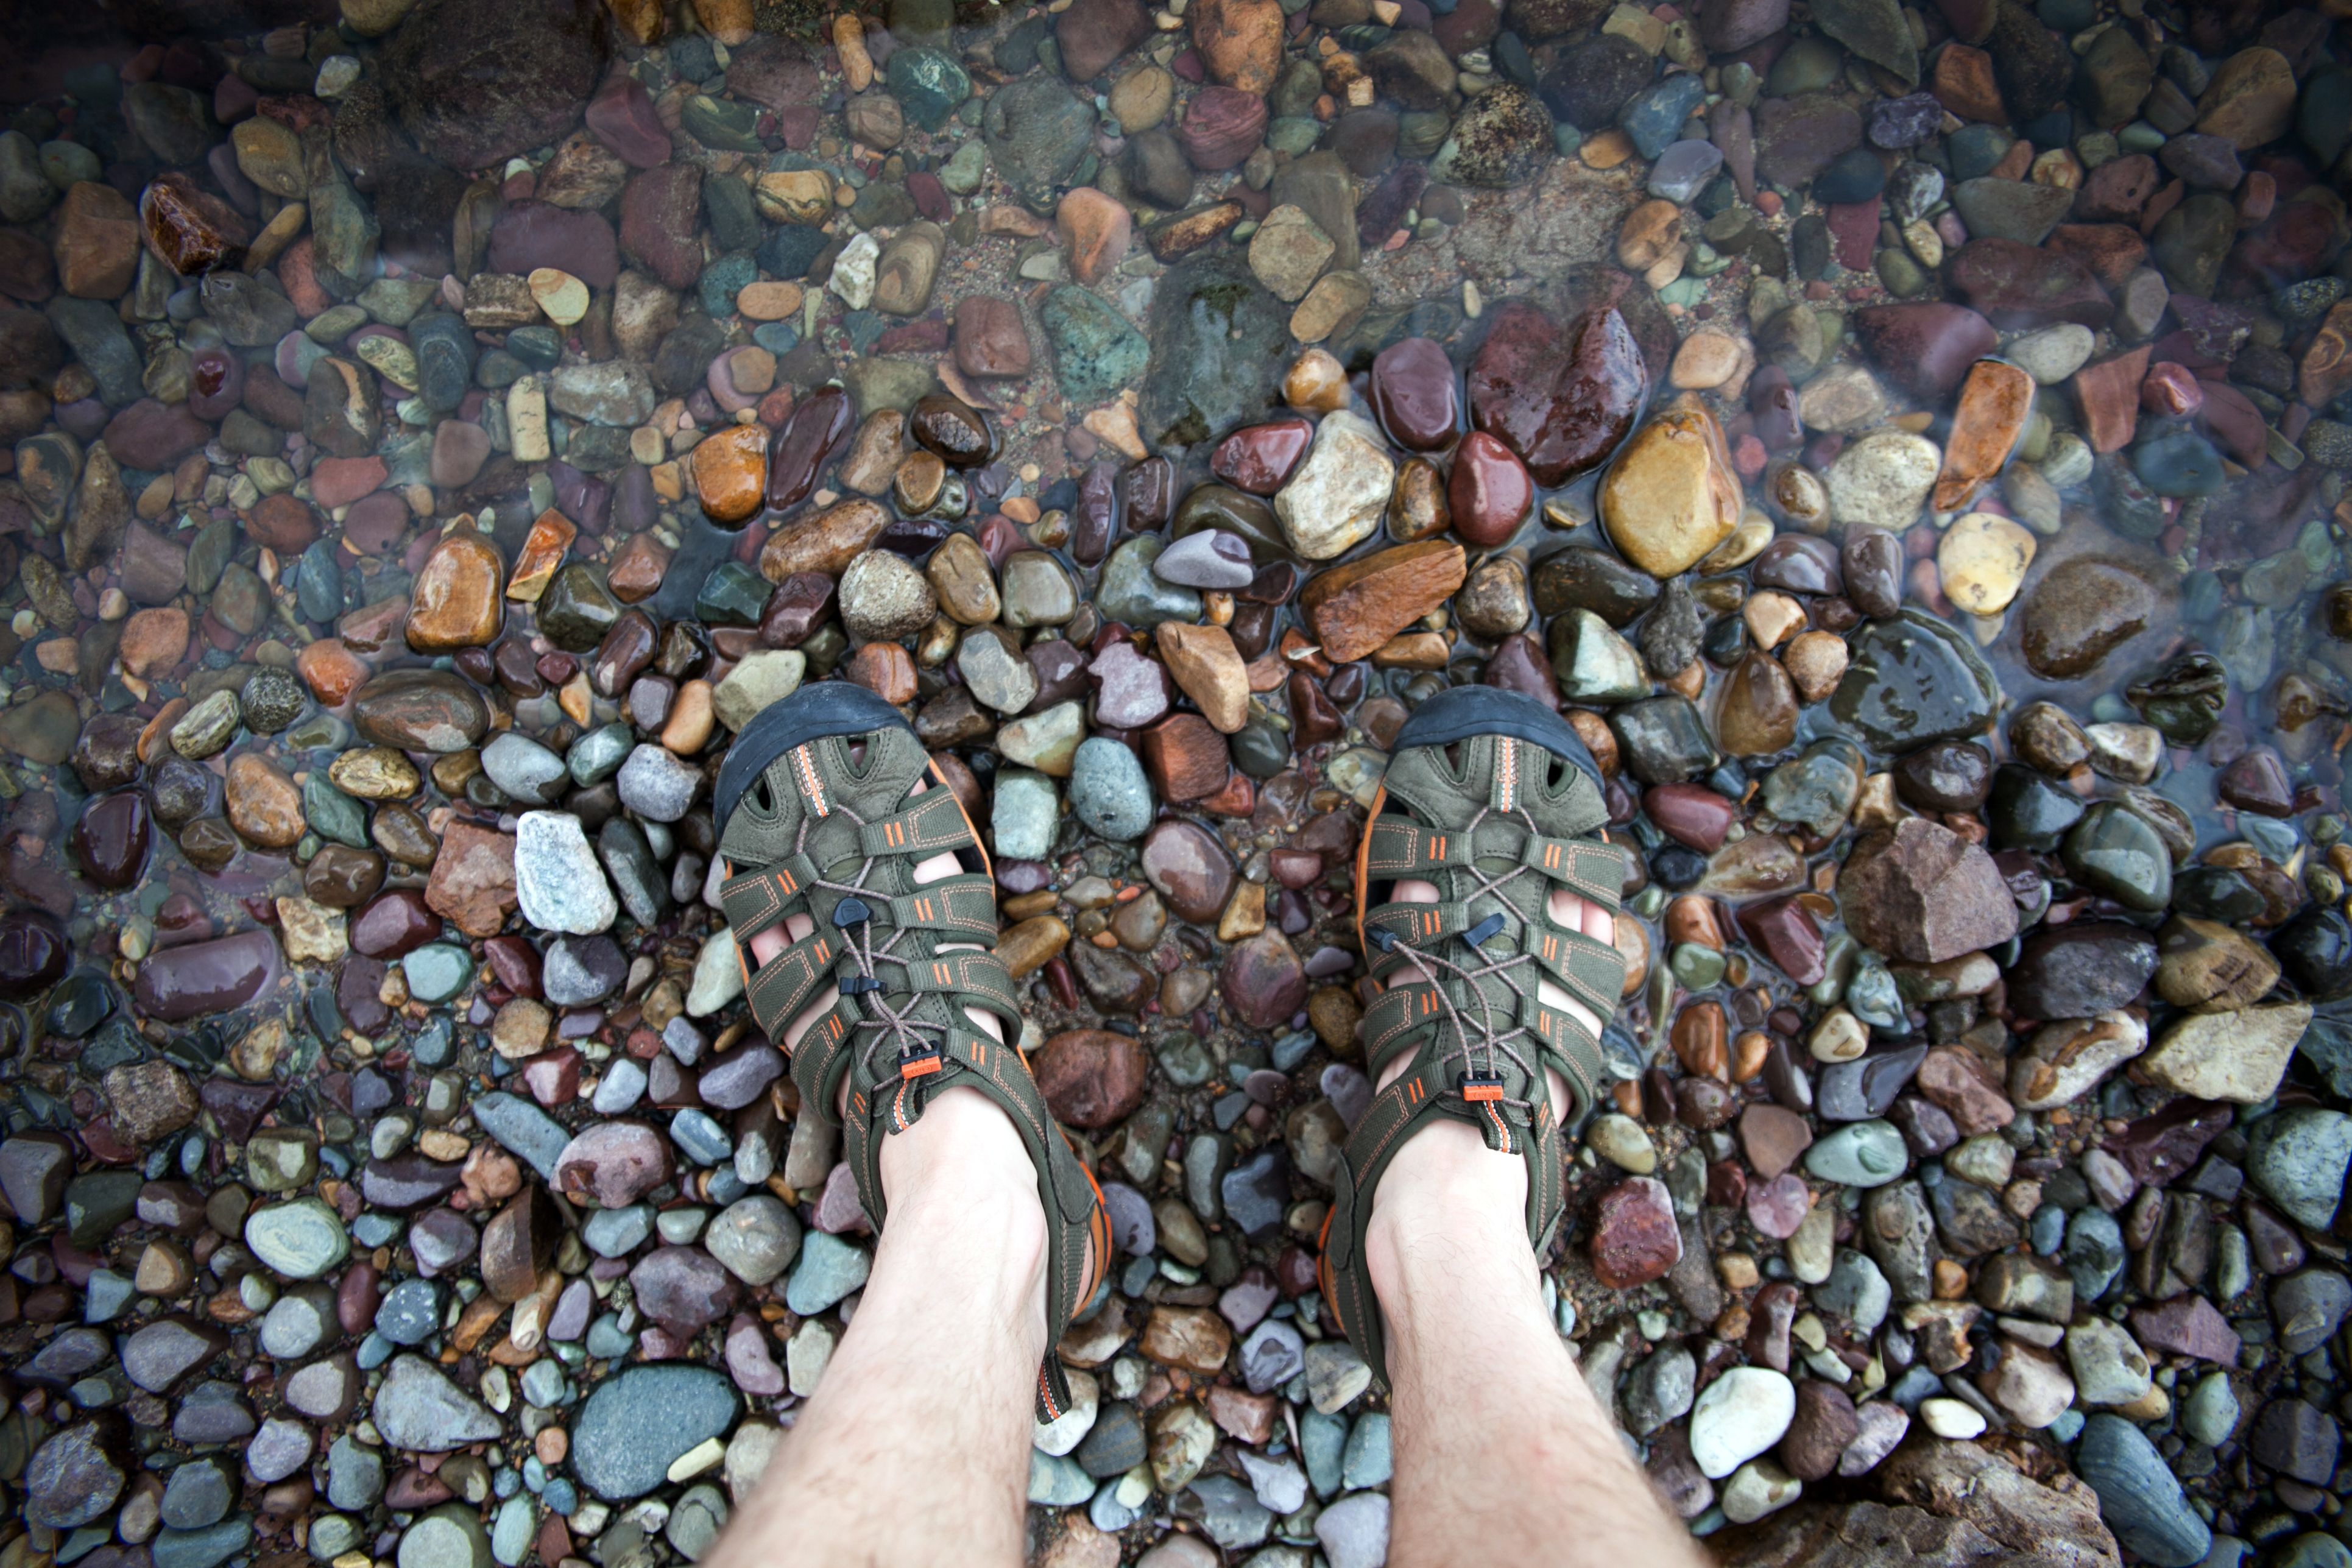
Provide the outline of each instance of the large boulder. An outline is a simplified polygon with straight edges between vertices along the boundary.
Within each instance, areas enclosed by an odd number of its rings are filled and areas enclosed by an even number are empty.
[[[519,0],[516,4],[484,5],[476,0],[423,0],[385,45],[379,60],[386,94],[402,125],[427,155],[455,169],[486,169],[514,154],[560,140],[579,122],[610,54],[601,7],[592,0]]]

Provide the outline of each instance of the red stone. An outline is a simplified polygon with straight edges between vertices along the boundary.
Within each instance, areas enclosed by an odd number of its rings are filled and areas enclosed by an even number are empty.
[[[1469,399],[1475,427],[1496,437],[1525,461],[1537,484],[1554,487],[1604,462],[1630,433],[1648,391],[1648,369],[1623,318],[1614,308],[1584,312],[1564,331],[1550,317],[1529,303],[1512,301],[1500,308],[1467,377]]]
[[[1454,531],[1467,542],[1485,548],[1503,544],[1514,535],[1534,502],[1534,487],[1528,469],[1502,441],[1482,429],[1466,436],[1456,451],[1446,491]]]
[[[1810,910],[1792,897],[1748,904],[1739,910],[1737,917],[1744,936],[1799,985],[1812,985],[1825,974],[1825,942]]]
[[[1644,809],[1661,831],[1693,849],[1708,855],[1720,847],[1738,813],[1737,805],[1714,790],[1692,784],[1667,784],[1648,788],[1643,798]]]
[[[2242,1339],[2204,1296],[2193,1292],[2182,1295],[2155,1307],[2135,1309],[2130,1314],[2134,1336],[2145,1349],[2160,1353],[2175,1353],[2215,1363],[2226,1367],[2236,1367]]]
[[[1631,1177],[1603,1194],[1596,1205],[1591,1250],[1595,1275],[1605,1288],[1627,1289],[1663,1278],[1682,1257],[1682,1239],[1664,1184],[1652,1177]]]
[[[1030,1059],[1033,1074],[1056,1120],[1087,1130],[1107,1129],[1124,1120],[1140,1104],[1150,1080],[1150,1061],[1140,1045],[1131,1037],[1106,1030],[1071,1030],[1050,1037]]]
[[[2140,386],[2140,403],[2146,413],[2161,417],[2179,417],[2194,414],[2203,404],[2202,387],[2186,367],[2171,361],[2151,366]]]
[[[1313,427],[1302,420],[1284,420],[1238,429],[1219,443],[1211,458],[1212,472],[1237,489],[1260,496],[1272,496],[1280,489],[1307,450],[1313,437]]]
[[[1401,340],[1381,352],[1372,363],[1369,398],[1375,415],[1392,439],[1402,446],[1415,451],[1438,451],[1454,440],[1460,420],[1460,396],[1455,369],[1441,346],[1428,338],[1416,336]]]
[[[2081,261],[2059,249],[2042,249],[2008,239],[1987,237],[1969,241],[1949,263],[1949,281],[1961,299],[1997,328],[2020,330],[2070,321],[2097,330],[2113,318],[2114,304],[2091,271]]]
[[[1230,86],[1209,86],[1194,95],[1176,135],[1189,160],[1202,172],[1216,173],[1238,167],[1262,142],[1269,115],[1264,97]]]
[[[1230,765],[1227,740],[1201,715],[1179,712],[1145,731],[1141,741],[1142,758],[1162,799],[1174,803],[1196,800],[1213,795],[1225,783]]]

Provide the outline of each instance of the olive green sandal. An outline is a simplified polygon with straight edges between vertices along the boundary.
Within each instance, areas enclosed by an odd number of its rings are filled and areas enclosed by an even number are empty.
[[[1401,1058],[1409,1067],[1377,1094],[1344,1144],[1318,1268],[1328,1313],[1386,1385],[1382,1324],[1363,1256],[1373,1191],[1398,1148],[1438,1117],[1475,1126],[1489,1149],[1528,1163],[1527,1228],[1531,1245],[1542,1248],[1563,1207],[1563,1139],[1589,1116],[1603,1079],[1601,1041],[1575,1015],[1538,1001],[1538,982],[1548,978],[1604,1021],[1618,1006],[1625,963],[1615,947],[1553,921],[1549,896],[1557,886],[1615,912],[1622,893],[1623,851],[1597,837],[1608,816],[1598,766],[1567,721],[1532,699],[1492,688],[1465,686],[1444,692],[1419,707],[1401,730],[1358,857],[1358,918],[1371,975],[1385,987],[1362,1017],[1367,1071],[1375,1083]],[[1441,891],[1436,903],[1388,901],[1389,889],[1402,879],[1426,879]],[[1552,1106],[1546,1068],[1561,1074],[1572,1104]]]
[[[952,1087],[973,1087],[1006,1111],[1035,1165],[1048,1226],[1047,1300],[1050,1347],[1095,1295],[1112,1258],[1108,1217],[1095,1183],[1052,1116],[1016,1045],[1023,1025],[1014,983],[992,950],[999,935],[992,874],[971,820],[902,716],[875,694],[841,681],[803,688],[758,714],[737,738],[719,777],[714,804],[727,873],[719,902],[736,938],[752,1016],[779,1046],[791,1021],[831,984],[841,995],[796,1044],[790,1067],[804,1113],[834,1123],[847,1084],[842,1142],[864,1209],[879,1229],[887,1216],[878,1162],[885,1139],[919,1121],[930,1096]],[[1071,1406],[1059,1358],[1049,1349],[1039,1370],[1038,1418],[1052,1421]],[[799,912],[814,921],[813,933],[755,965],[751,940]],[[958,855],[961,872],[918,886],[914,868],[941,852]],[[1004,1028],[1003,1043],[972,1026],[967,1007],[995,1015]]]

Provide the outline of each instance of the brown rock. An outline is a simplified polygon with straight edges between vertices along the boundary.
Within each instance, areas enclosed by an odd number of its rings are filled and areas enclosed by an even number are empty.
[[[1149,1083],[1150,1064],[1140,1044],[1132,1037],[1106,1030],[1073,1030],[1051,1036],[1030,1059],[1031,1069],[1055,1119],[1090,1131],[1108,1128],[1124,1120],[1140,1105]]]
[[[281,493],[263,498],[246,518],[246,531],[256,542],[285,557],[298,554],[316,540],[320,531],[319,518],[309,503],[289,493]]]
[[[553,1259],[554,1250],[563,1227],[562,1218],[546,1189],[534,1183],[512,1200],[483,1227],[478,1260],[483,1282],[495,1300],[511,1304],[530,1296]]]
[[[1927,88],[1946,110],[1961,120],[2000,125],[2007,123],[2008,114],[2001,99],[1990,54],[1958,42],[1948,45],[1937,54]]]
[[[1663,1278],[1682,1257],[1682,1239],[1665,1186],[1654,1177],[1632,1177],[1617,1184],[1601,1196],[1594,1214],[1591,1255],[1596,1278],[1610,1289],[1625,1289]]]
[[[1732,533],[1743,513],[1744,495],[1718,423],[1695,395],[1688,395],[1642,427],[1622,451],[1602,479],[1599,499],[1601,519],[1611,539],[1634,565],[1661,579],[1681,574]]]
[[[186,654],[191,633],[187,613],[175,605],[139,610],[125,621],[119,653],[125,672],[147,679],[174,668]]]
[[[1964,1137],[1997,1131],[2013,1121],[2017,1112],[2000,1085],[1999,1068],[1964,1046],[1941,1046],[1929,1050],[1915,1079],[1922,1096],[1948,1112]]]
[[[1018,306],[1012,300],[976,294],[956,302],[953,343],[957,368],[969,376],[1016,378],[1029,374],[1034,358]]]
[[[816,572],[837,577],[858,555],[869,549],[889,520],[889,512],[871,500],[859,500],[841,503],[815,515],[789,523],[772,535],[760,552],[760,570],[772,582],[780,584],[797,572]]]
[[[1219,731],[1229,735],[1239,731],[1246,721],[1249,689],[1247,668],[1229,634],[1221,626],[1167,622],[1156,628],[1158,651],[1178,684]]]
[[[299,789],[284,773],[264,758],[249,752],[233,758],[228,766],[226,794],[226,815],[231,825],[247,842],[266,848],[289,848],[299,840],[306,828]]]
[[[1336,665],[1364,658],[1404,628],[1439,606],[1462,585],[1466,576],[1465,556],[1459,543],[1447,540],[1427,540],[1390,548],[1315,576],[1301,594],[1300,607],[1323,648],[1324,657]]]
[[[196,278],[217,268],[237,266],[251,235],[243,218],[225,202],[196,186],[185,174],[173,172],[158,176],[141,195],[140,212],[148,243],[173,271],[184,278]]]
[[[2151,354],[2151,345],[2143,345],[2134,350],[2083,367],[2071,378],[2075,397],[2082,412],[2084,435],[2095,452],[2119,451],[2132,442],[2141,405],[2141,386]]]
[[[1984,483],[1997,476],[2006,465],[2032,414],[2036,388],[2032,378],[2022,369],[2001,361],[1980,360],[1972,367],[1963,386],[1945,447],[1944,461],[1933,495],[1933,510],[1948,512],[1964,510]]]
[[[2017,906],[1987,851],[1936,823],[1916,817],[1865,836],[1854,847],[1838,876],[1837,897],[1848,931],[1861,942],[1890,956],[1914,963],[1937,963],[2003,942],[2017,932]]]
[[[128,198],[110,185],[81,181],[69,188],[58,208],[53,252],[59,285],[67,294],[80,298],[113,300],[126,292],[135,280],[141,241],[138,216]]]
[[[2242,153],[2251,152],[2284,135],[2292,124],[2297,91],[2293,68],[2284,55],[2272,48],[2257,47],[2236,53],[2218,67],[2199,103],[2198,132],[2227,138]]]
[[[435,545],[417,574],[404,633],[412,649],[427,653],[488,646],[497,638],[502,621],[502,561],[495,543],[469,528],[460,528],[444,536]]]
[[[1139,1342],[1139,1349],[1152,1361],[1208,1377],[1223,1371],[1232,1345],[1232,1329],[1214,1309],[1154,1306]]]
[[[1169,717],[1144,732],[1141,741],[1141,756],[1160,797],[1173,804],[1210,797],[1225,784],[1229,770],[1229,752],[1223,735],[1199,715],[1181,713]]]
[[[104,1074],[103,1086],[115,1131],[134,1146],[142,1147],[193,1122],[200,1108],[195,1092],[180,1070],[161,1060],[116,1067]]]
[[[458,819],[450,821],[433,865],[425,896],[427,906],[472,938],[484,939],[497,934],[516,905],[513,863],[515,837]]]

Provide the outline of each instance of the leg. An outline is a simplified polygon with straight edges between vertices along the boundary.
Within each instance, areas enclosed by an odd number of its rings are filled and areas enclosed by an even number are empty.
[[[1376,1191],[1365,1258],[1386,1322],[1395,1449],[1391,1563],[1401,1568],[1495,1563],[1685,1568],[1705,1559],[1659,1502],[1577,1370],[1541,1302],[1538,1271],[1525,1234],[1526,1173],[1521,1160],[1494,1155],[1467,1124],[1441,1121],[1401,1148]],[[1552,893],[1554,917],[1606,941],[1612,917],[1562,891]],[[1540,999],[1580,1014],[1597,1032],[1599,1021],[1547,982]],[[1438,889],[1424,881],[1398,886],[1399,900],[1436,901]],[[1556,1074],[1550,1087],[1556,1105],[1567,1102]]]
[[[936,1097],[915,1125],[886,1141],[880,1160],[889,1216],[859,1306],[824,1375],[760,1486],[713,1552],[709,1568],[764,1568],[959,1562],[1015,1565],[1024,1556],[1026,1472],[1037,1368],[1045,1347],[1045,1219],[1029,1155],[1003,1111],[975,1090],[957,1089]],[[830,987],[787,1029],[787,1050],[838,998]],[[919,866],[916,879],[928,882],[960,869],[950,854]],[[769,932],[753,943],[762,960],[782,947],[784,937]],[[802,914],[786,922],[795,942],[814,929]],[[992,1016],[969,1011],[975,1026],[1002,1036]]]

